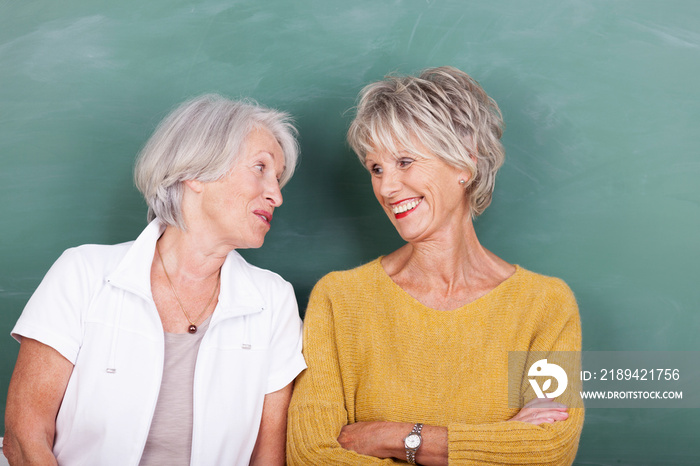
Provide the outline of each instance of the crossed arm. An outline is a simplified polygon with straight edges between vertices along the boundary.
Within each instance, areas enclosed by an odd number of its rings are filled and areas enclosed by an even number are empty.
[[[409,423],[387,422],[358,422],[342,426],[338,441],[341,447],[364,455],[380,458],[395,458],[401,460],[405,459],[404,439],[413,428],[413,424]],[[440,466],[448,464],[448,427],[425,425],[422,430],[422,444],[416,455],[416,463],[427,466]],[[547,399],[533,399],[522,408],[510,421],[518,421],[535,425],[550,424],[568,419],[568,408],[563,404]]]

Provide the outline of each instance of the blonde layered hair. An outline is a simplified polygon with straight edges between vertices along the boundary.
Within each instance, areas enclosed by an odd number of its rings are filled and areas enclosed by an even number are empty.
[[[453,67],[447,67],[425,69],[419,76],[387,76],[384,80],[370,84],[360,92],[356,115],[348,131],[347,140],[363,164],[368,153],[380,150],[398,153],[401,149],[421,156],[432,155],[453,166],[471,173],[466,186],[472,218],[480,215],[491,202],[497,172],[504,160],[505,150],[500,140],[504,127],[500,109],[475,80],[465,73]]]
[[[299,152],[296,136],[297,132],[288,114],[261,106],[253,101],[233,101],[216,94],[207,94],[185,102],[170,113],[159,125],[139,155],[135,166],[134,175],[135,184],[144,197],[148,206],[148,221],[158,218],[166,224],[186,230],[181,209],[182,205],[183,182],[187,180],[198,180],[204,182],[216,181],[224,177],[235,164],[242,151],[247,136],[256,128],[265,128],[271,132],[282,148],[285,161],[285,168],[280,180],[281,188],[293,176]]]

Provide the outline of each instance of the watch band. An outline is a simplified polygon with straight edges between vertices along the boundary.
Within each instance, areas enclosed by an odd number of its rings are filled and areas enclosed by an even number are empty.
[[[415,460],[415,456],[418,450],[422,443],[421,431],[423,427],[423,423],[416,423],[411,431],[404,441],[405,445],[405,451],[408,464],[416,464]],[[415,439],[411,439],[412,436]]]

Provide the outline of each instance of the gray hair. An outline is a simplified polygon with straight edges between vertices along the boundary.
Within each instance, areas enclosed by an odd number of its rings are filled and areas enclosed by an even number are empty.
[[[384,80],[367,85],[360,93],[356,116],[350,126],[347,137],[349,143],[363,164],[368,153],[377,150],[384,150],[394,153],[404,150],[417,154],[428,152],[452,166],[471,173],[466,186],[472,218],[480,215],[491,202],[497,172],[504,160],[505,150],[500,140],[504,127],[500,109],[475,80],[465,73],[453,67],[446,66],[424,70],[418,77],[408,76],[387,76]]]
[[[158,218],[165,223],[185,230],[182,208],[183,182],[187,180],[196,180],[207,182],[219,180],[234,166],[241,152],[245,140],[251,131],[257,128],[264,128],[270,131],[280,145],[284,153],[285,167],[280,180],[281,188],[292,177],[297,161],[299,150],[296,138],[297,133],[289,114],[264,107],[251,100],[234,101],[215,94],[207,94],[185,102],[172,111],[159,125],[139,155],[134,170],[135,185],[143,195],[148,206],[148,221]]]

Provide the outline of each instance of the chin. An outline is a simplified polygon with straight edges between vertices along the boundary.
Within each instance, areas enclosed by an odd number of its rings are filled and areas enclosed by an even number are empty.
[[[399,229],[397,228],[396,230],[403,240],[409,242],[414,241],[421,238],[425,235],[425,230],[417,231],[414,229],[405,229],[407,228]]]
[[[265,238],[263,237],[259,239],[251,242],[251,244],[248,248],[255,249],[262,247],[264,243]]]
[[[262,241],[258,242],[252,242],[248,243],[242,248],[240,249],[258,249],[263,246],[264,242]]]

